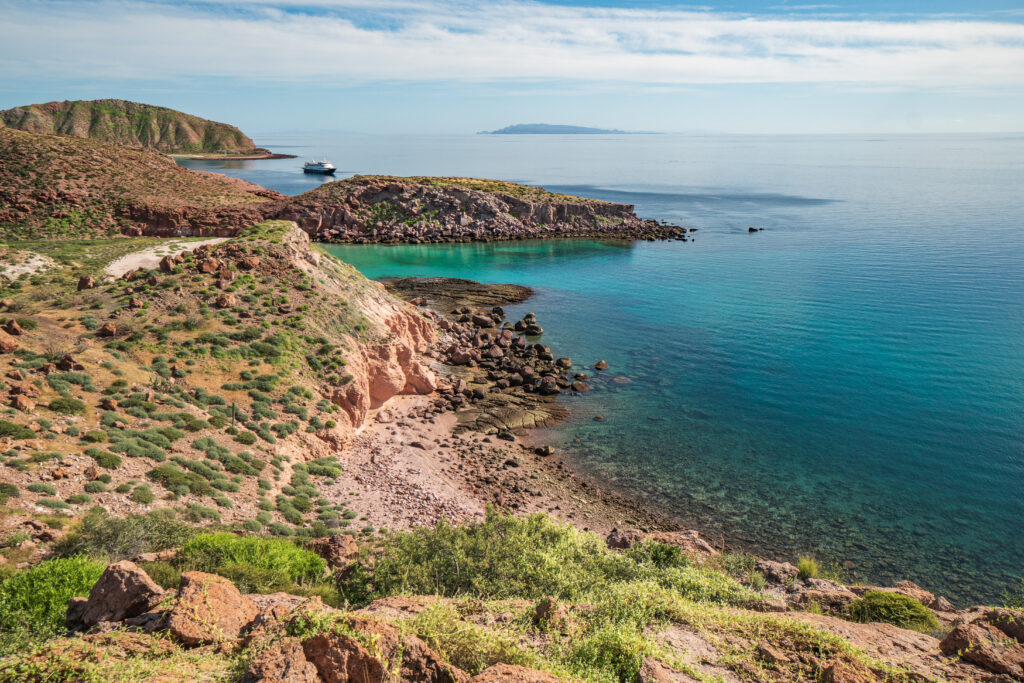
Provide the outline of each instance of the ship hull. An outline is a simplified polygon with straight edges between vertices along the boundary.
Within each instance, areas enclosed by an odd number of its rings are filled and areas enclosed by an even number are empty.
[[[303,168],[304,173],[312,174],[325,175],[334,175],[337,169],[315,169]]]

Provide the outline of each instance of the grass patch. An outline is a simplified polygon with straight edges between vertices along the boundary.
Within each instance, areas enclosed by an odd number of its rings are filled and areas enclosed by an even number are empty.
[[[893,592],[869,591],[850,605],[850,614],[852,619],[861,623],[876,622],[888,623],[904,628],[927,633],[936,630],[940,625],[935,615],[919,601],[911,597]]]
[[[27,646],[57,635],[63,628],[68,602],[73,596],[86,596],[105,568],[104,564],[83,556],[47,560],[0,583],[0,656],[11,654],[23,649]]]

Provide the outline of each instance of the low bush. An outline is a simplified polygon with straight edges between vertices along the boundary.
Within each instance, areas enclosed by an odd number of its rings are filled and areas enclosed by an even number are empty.
[[[195,536],[185,543],[177,555],[180,566],[187,569],[219,573],[226,567],[245,565],[256,569],[279,570],[285,573],[291,581],[298,583],[313,581],[323,576],[327,564],[319,556],[288,541],[254,536],[239,536],[229,533],[206,533]]]
[[[161,561],[141,563],[138,566],[145,571],[152,580],[165,589],[176,589],[180,586],[181,572],[169,562]]]
[[[103,468],[112,470],[120,467],[122,463],[121,458],[116,454],[105,451],[101,451],[98,449],[91,449],[85,452],[96,461],[97,465]]]
[[[157,510],[146,514],[123,517],[112,517],[101,508],[93,508],[82,518],[81,522],[55,544],[53,550],[56,555],[66,557],[82,554],[114,562],[130,558],[142,553],[159,551],[180,546],[197,532],[194,527],[177,519],[171,510]]]
[[[16,440],[34,439],[36,436],[35,432],[28,428],[6,420],[0,420],[0,437],[9,437]]]
[[[820,571],[818,563],[813,557],[807,556],[801,556],[798,561],[798,575],[800,579],[804,580],[817,577]]]
[[[85,403],[77,399],[66,397],[62,397],[52,400],[48,407],[53,411],[61,414],[70,415],[78,415],[84,413],[86,407]]]
[[[39,482],[28,484],[25,488],[30,492],[49,495],[57,495],[57,489],[51,485]]]
[[[859,599],[853,602],[850,607],[850,615],[853,620],[864,623],[873,622],[889,623],[899,627],[922,632],[930,632],[938,628],[939,623],[935,615],[919,601],[911,597],[897,593],[878,591],[868,591]]]
[[[155,495],[149,486],[150,485],[142,484],[135,488],[130,495],[131,499],[136,502],[145,505],[152,503],[155,499]]]
[[[68,602],[72,597],[87,595],[105,568],[105,564],[82,556],[47,560],[24,572],[17,574],[0,584],[0,657],[23,649],[31,644],[55,636],[63,630]]]

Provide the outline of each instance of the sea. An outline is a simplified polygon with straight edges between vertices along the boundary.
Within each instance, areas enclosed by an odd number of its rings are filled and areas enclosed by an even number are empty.
[[[545,331],[543,342],[590,376],[591,392],[559,398],[572,414],[568,421],[544,434],[576,468],[730,546],[791,562],[806,554],[841,571],[849,581],[889,583],[908,578],[958,603],[995,602],[1024,578],[1024,134],[769,136],[671,135],[524,135],[376,136],[323,134],[259,136],[256,144],[300,158],[251,161],[181,161],[187,167],[233,175],[291,195],[331,180],[302,174],[302,161],[325,156],[339,166],[338,178],[354,174],[474,176],[536,184],[557,192],[633,204],[638,215],[697,229],[688,243],[577,240],[441,245],[325,247],[369,276],[448,276],[531,286],[536,296],[507,310],[511,318],[534,312]],[[597,360],[607,360],[608,371],[593,371]]]

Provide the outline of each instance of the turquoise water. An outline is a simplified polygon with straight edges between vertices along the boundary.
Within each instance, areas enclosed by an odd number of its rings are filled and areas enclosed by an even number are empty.
[[[1024,136],[788,137],[703,138],[655,136],[509,141],[468,136],[418,139],[412,146],[390,138],[349,138],[335,149],[363,172],[481,175],[539,183],[556,190],[636,204],[639,214],[700,228],[693,243],[548,242],[386,247],[329,247],[369,276],[442,275],[530,285],[538,294],[511,312],[535,311],[546,331],[544,341],[581,365],[604,358],[611,364],[590,394],[563,398],[574,417],[551,434],[580,468],[679,515],[706,533],[787,559],[809,552],[828,562],[853,561],[855,578],[880,582],[909,578],[963,602],[995,599],[1024,573],[1024,191]],[[222,169],[267,185],[298,192],[290,168]],[[747,234],[750,224],[766,231]]]

